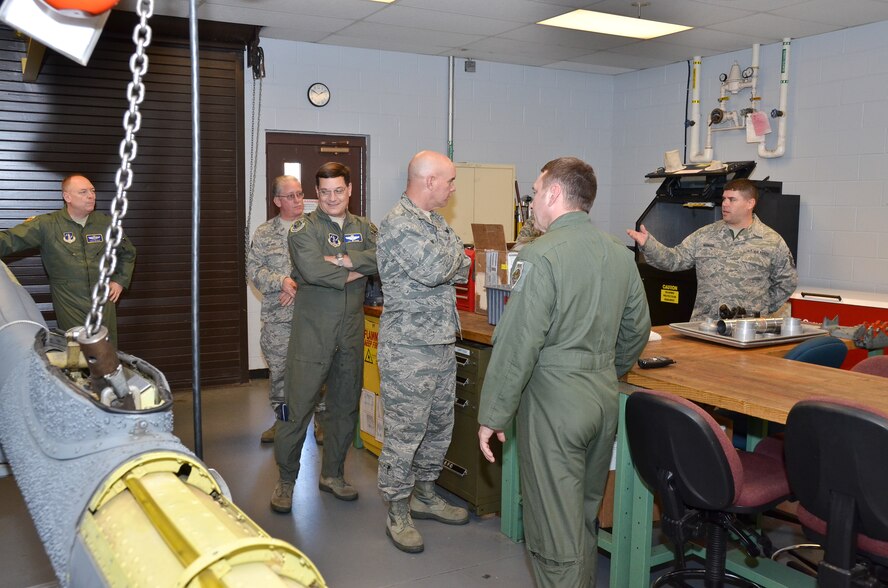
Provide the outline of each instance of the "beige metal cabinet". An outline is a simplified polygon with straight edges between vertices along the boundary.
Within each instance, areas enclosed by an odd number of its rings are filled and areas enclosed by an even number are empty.
[[[464,242],[468,244],[473,242],[471,223],[503,224],[506,241],[514,241],[515,189],[515,166],[502,164],[456,163],[456,191],[449,201],[447,206],[439,211]]]

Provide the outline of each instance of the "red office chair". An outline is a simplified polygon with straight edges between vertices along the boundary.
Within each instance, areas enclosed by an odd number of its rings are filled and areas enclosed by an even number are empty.
[[[815,399],[796,404],[789,413],[785,438],[785,459],[790,485],[799,501],[798,515],[807,536],[825,547],[824,558],[818,566],[818,585],[822,588],[847,588],[853,586],[877,586],[888,579],[882,566],[888,565],[888,468],[885,463],[888,452],[888,415],[853,403],[826,399]]]
[[[762,441],[753,453],[736,450],[712,417],[694,403],[669,393],[657,391],[637,391],[627,400],[626,423],[630,453],[640,476],[659,495],[662,506],[662,529],[674,544],[676,553],[675,570],[662,576],[653,584],[654,588],[673,582],[703,578],[707,588],[722,586],[724,582],[754,587],[758,585],[725,570],[728,532],[736,534],[749,554],[756,557],[760,550],[747,531],[738,525],[736,513],[760,513],[784,501],[791,494],[781,460],[781,441],[771,438]],[[684,547],[687,540],[700,537],[707,533],[705,569],[686,569]],[[769,556],[770,545],[764,537],[757,537],[760,545]]]
[[[868,357],[856,364],[851,369],[851,371],[873,375],[888,377],[888,355],[879,355]]]

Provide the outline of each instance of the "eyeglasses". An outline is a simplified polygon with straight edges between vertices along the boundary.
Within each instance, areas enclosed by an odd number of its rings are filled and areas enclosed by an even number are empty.
[[[342,196],[346,191],[346,187],[339,187],[331,191],[331,190],[327,189],[318,189],[318,194],[323,197],[328,197],[334,193],[338,196]]]
[[[73,192],[77,195],[81,197],[85,197],[89,194],[95,195],[96,191],[95,187],[90,189],[84,189]]]
[[[282,194],[276,197],[287,200],[295,200],[297,199],[302,200],[304,197],[304,192],[300,191],[298,192],[294,192],[287,194]]]

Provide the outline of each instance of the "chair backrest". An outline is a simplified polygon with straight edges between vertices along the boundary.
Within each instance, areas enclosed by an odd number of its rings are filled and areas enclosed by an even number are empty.
[[[879,355],[868,357],[856,364],[851,369],[851,371],[873,375],[888,377],[888,355]]]
[[[735,503],[737,491],[743,484],[743,469],[739,458],[730,441],[712,417],[696,404],[667,392],[646,390],[632,393],[627,401],[626,422],[630,453],[641,478],[654,489],[660,489],[661,476],[666,472],[671,473],[681,501],[689,507],[706,510],[723,510]]]
[[[786,353],[784,358],[828,367],[839,368],[844,361],[848,351],[846,344],[840,339],[828,335],[805,340]]]
[[[805,510],[830,524],[830,500],[839,493],[854,500],[858,517],[857,530],[876,540],[888,541],[888,468],[885,463],[888,452],[888,415],[872,411],[854,403],[834,400],[815,399],[797,403],[789,412],[785,437],[785,458],[790,487]]]

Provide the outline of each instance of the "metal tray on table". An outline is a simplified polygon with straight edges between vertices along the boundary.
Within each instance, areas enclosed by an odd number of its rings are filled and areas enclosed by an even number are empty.
[[[692,322],[670,323],[669,327],[682,334],[687,336],[737,348],[747,348],[768,346],[800,341],[814,337],[829,334],[826,330],[817,325],[805,323],[801,323],[802,332],[785,335],[778,333],[756,333],[753,340],[742,340],[729,335],[722,335],[710,330],[702,330],[703,321],[694,321]]]

